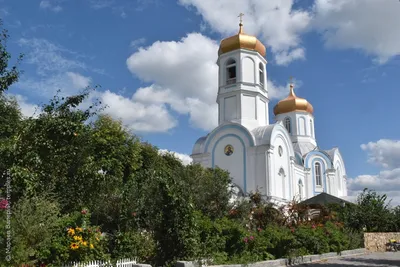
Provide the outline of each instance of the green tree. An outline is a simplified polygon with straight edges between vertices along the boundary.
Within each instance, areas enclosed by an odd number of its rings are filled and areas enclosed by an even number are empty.
[[[95,223],[101,223],[103,228],[112,231],[124,231],[128,229],[131,212],[131,204],[126,201],[126,195],[130,193],[126,191],[126,185],[130,183],[135,177],[136,172],[142,165],[141,146],[139,139],[133,135],[124,127],[120,121],[115,121],[110,116],[101,115],[94,123],[90,138],[91,160],[93,164],[89,167],[96,171],[95,179],[92,179],[89,205],[94,215]]]
[[[9,67],[9,61],[11,58],[11,54],[7,50],[7,41],[9,37],[8,31],[2,27],[3,23],[1,19],[0,20],[0,76],[0,94],[2,94],[13,84],[18,81],[21,71],[17,68],[18,63],[22,60],[23,56],[22,54],[18,57],[16,66]]]
[[[12,211],[12,221],[11,225],[12,237],[12,257],[13,263],[19,264],[23,263],[30,264],[37,264],[38,255],[38,251],[49,243],[56,230],[59,222],[60,210],[58,203],[51,196],[43,195],[45,196],[25,197],[21,198],[17,203],[13,204]]]
[[[27,194],[32,196],[48,192],[54,192],[61,201],[63,211],[73,210],[78,205],[84,205],[86,194],[86,177],[81,168],[87,161],[89,157],[88,140],[90,136],[90,125],[85,122],[95,115],[99,104],[97,103],[85,110],[76,108],[89,96],[91,89],[86,89],[80,94],[64,98],[56,96],[48,104],[43,106],[43,110],[37,118],[30,118],[26,119],[15,144],[14,156],[15,160],[11,169],[13,180],[15,186],[14,197],[18,197]]]
[[[376,191],[365,189],[359,195],[357,199],[357,205],[346,205],[339,213],[340,218],[344,221],[345,225],[354,230],[359,231],[363,230],[369,232],[385,232],[394,230],[396,228],[393,213],[389,207],[390,203],[385,194],[379,195]]]
[[[230,188],[231,179],[228,172],[218,168],[213,169],[209,168],[204,168],[198,164],[186,166],[181,176],[185,183],[186,190],[188,190],[193,199],[196,209],[201,211],[206,215],[213,219],[220,218],[227,215],[231,207],[229,201],[232,195]]]

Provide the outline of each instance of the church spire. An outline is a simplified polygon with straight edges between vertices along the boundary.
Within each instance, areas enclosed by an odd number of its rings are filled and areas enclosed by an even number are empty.
[[[290,86],[289,96],[296,97],[295,92],[294,94],[294,89],[293,78],[294,77],[290,76],[289,81],[289,86],[290,84],[289,88]]]
[[[238,17],[240,18],[239,29],[239,30],[238,34],[242,34],[244,33],[243,28],[243,18],[244,14],[242,13],[240,13]]]

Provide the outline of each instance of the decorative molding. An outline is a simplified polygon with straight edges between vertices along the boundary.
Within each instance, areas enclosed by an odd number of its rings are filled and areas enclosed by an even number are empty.
[[[331,173],[335,173],[336,171],[336,169],[332,168],[328,168],[328,170],[327,168],[325,172],[328,174],[329,173],[330,174]]]

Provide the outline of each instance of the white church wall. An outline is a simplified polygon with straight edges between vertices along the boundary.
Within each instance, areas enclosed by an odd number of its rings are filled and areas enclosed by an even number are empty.
[[[347,196],[347,186],[345,176],[345,171],[343,166],[344,164],[342,163],[340,158],[336,156],[334,162],[334,166],[336,171],[335,175],[336,181],[336,185],[338,189],[338,196]]]
[[[254,144],[251,136],[244,127],[236,124],[227,124],[216,130],[210,134],[206,142],[205,147],[206,152],[211,154],[211,167],[217,166],[230,172],[233,182],[239,186],[243,191],[247,191],[247,181],[254,174],[254,170],[252,171],[250,159],[246,150]],[[233,153],[230,155],[225,155],[225,149],[227,145],[231,145],[233,149]]]
[[[243,94],[242,97],[242,102],[241,106],[243,107],[242,110],[242,118],[245,119],[255,120],[256,118],[256,96],[252,95]]]
[[[240,188],[244,189],[245,185],[244,179],[245,163],[246,158],[245,153],[246,153],[246,149],[244,145],[238,137],[233,135],[228,135],[223,137],[217,141],[213,149],[213,163],[214,167],[218,166],[219,168],[224,169],[229,171],[234,183],[238,185]],[[229,156],[225,155],[224,150],[227,145],[231,145],[235,151]]]
[[[247,174],[246,179],[246,186],[247,192],[256,192],[258,188],[260,192],[263,193],[263,188],[266,186],[262,183],[262,179],[257,179],[257,170],[258,162],[260,161],[260,157],[262,161],[262,155],[259,155],[258,151],[260,150],[256,147],[248,147],[246,148],[247,152],[247,166],[246,170]]]
[[[263,146],[259,146],[252,148],[248,151],[250,162],[253,163],[252,169],[248,169],[248,178],[249,176],[248,191],[254,192],[258,191],[265,196],[268,192],[267,175],[266,170],[267,172],[267,156],[266,152],[267,148],[264,144]]]
[[[268,119],[269,118],[268,114],[268,110],[266,101],[262,99],[259,97],[256,98],[258,99],[257,106],[257,111],[258,116],[257,118],[260,123],[260,126],[264,126],[269,124]]]
[[[306,189],[307,191],[306,184],[305,175],[303,166],[295,165],[294,168],[294,175],[293,180],[294,192],[295,192],[294,196],[298,201],[303,200],[305,199],[306,195]],[[301,181],[301,183],[298,182]]]
[[[278,114],[275,118],[276,122],[284,122],[285,119],[288,118],[290,119],[291,140],[294,142],[312,143],[310,144],[316,145],[316,141],[314,137],[313,128],[311,129],[311,126],[313,127],[313,116],[306,112],[296,111],[282,114]],[[312,125],[310,123],[312,120]],[[285,125],[285,123],[282,124]]]
[[[298,126],[297,124],[298,131],[298,135],[306,135],[306,130],[305,117],[303,116],[299,116],[298,119]]]
[[[243,67],[241,68],[242,74],[242,80],[240,81],[247,83],[254,83],[256,82],[256,78],[255,61],[250,57],[249,56],[245,56],[242,60],[242,65]]]
[[[315,139],[315,134],[314,123],[314,119],[310,116],[308,124],[310,136]]]
[[[290,200],[292,192],[291,192],[290,169],[289,170],[290,164],[290,154],[288,144],[282,135],[278,135],[273,141],[274,149],[274,158],[275,172],[273,175],[274,182],[273,195],[285,199]]]
[[[330,169],[325,172],[326,178],[326,188],[325,192],[332,195],[337,196],[338,194],[337,190],[335,173],[336,173],[334,169]]]
[[[212,167],[210,159],[210,154],[208,153],[203,153],[205,154],[192,155],[193,163],[196,163],[201,165],[206,168],[210,168]]]
[[[228,121],[238,119],[238,100],[236,96],[236,95],[232,96],[231,96],[224,98],[224,121]]]

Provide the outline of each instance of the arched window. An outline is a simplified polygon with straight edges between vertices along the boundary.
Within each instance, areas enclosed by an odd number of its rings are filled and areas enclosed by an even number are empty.
[[[262,63],[260,61],[259,66],[259,83],[262,85],[264,85],[264,67]]]
[[[236,76],[237,78],[236,71],[236,61],[233,59],[229,59],[226,64],[226,83],[227,85],[236,83]]]
[[[291,121],[289,117],[286,117],[284,120],[284,125],[288,132],[291,133]]]
[[[310,134],[312,138],[314,134],[313,128],[313,124],[311,119],[310,121]]]
[[[318,161],[316,164],[315,162],[315,177],[316,185],[318,186],[322,186],[322,182],[321,169],[321,165]]]
[[[339,190],[341,190],[342,184],[342,179],[339,167],[338,166],[336,171],[337,173],[337,177]]]

